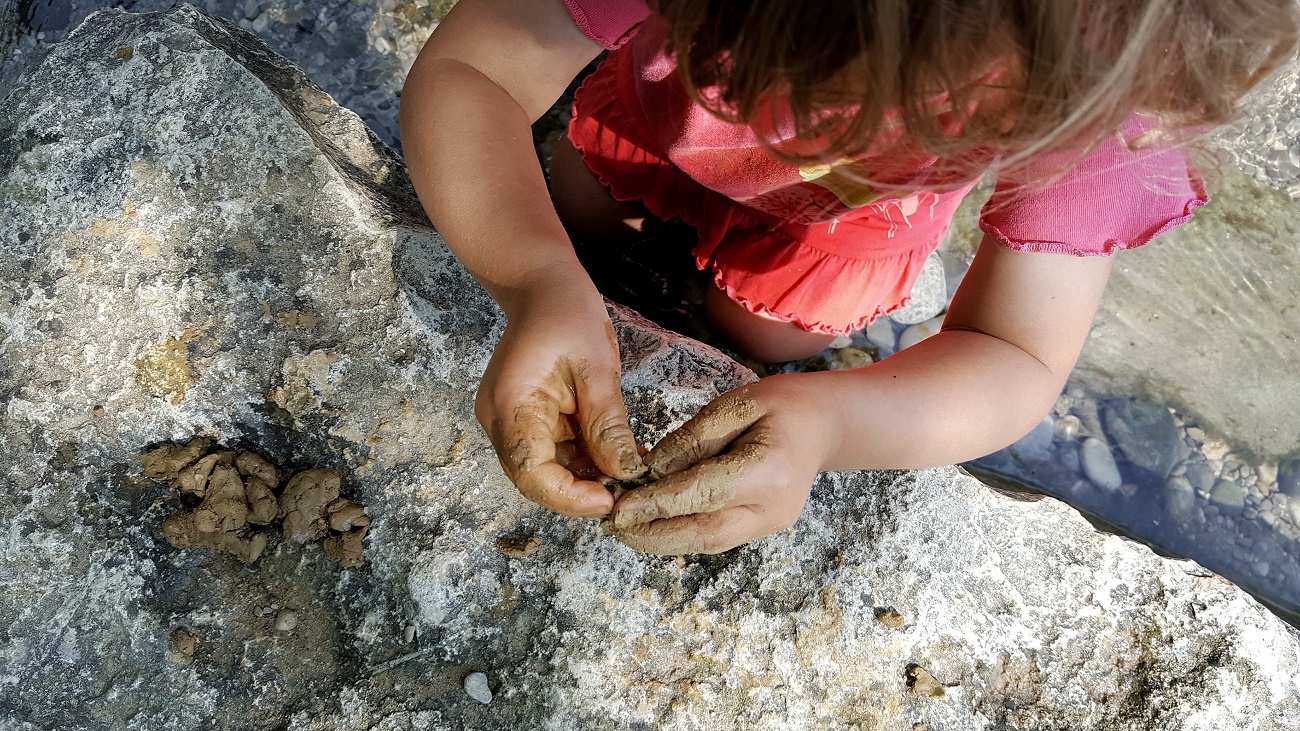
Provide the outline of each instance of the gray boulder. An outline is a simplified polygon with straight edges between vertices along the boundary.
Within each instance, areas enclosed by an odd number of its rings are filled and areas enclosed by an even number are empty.
[[[399,160],[309,81],[247,34],[183,7],[163,15],[95,14],[0,106],[0,450],[5,468],[0,504],[0,727],[31,729],[732,729],[1116,729],[1293,729],[1300,714],[1300,646],[1293,631],[1241,591],[1191,563],[1161,559],[1137,544],[1099,533],[1061,503],[1007,501],[952,470],[824,474],[795,528],[725,555],[676,559],[637,555],[589,523],[550,515],[519,498],[472,418],[472,394],[504,319],[422,219]],[[137,456],[147,447],[199,437],[259,451],[283,468],[331,466],[372,518],[364,567],[340,568],[316,546],[275,543],[251,566],[226,555],[172,549],[160,531],[178,496],[141,474]],[[614,308],[635,432],[648,445],[718,393],[754,377],[718,353]]]

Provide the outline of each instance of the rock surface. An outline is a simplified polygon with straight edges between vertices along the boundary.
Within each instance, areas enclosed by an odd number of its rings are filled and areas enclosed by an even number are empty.
[[[677,560],[640,556],[583,522],[555,517],[523,501],[504,478],[472,415],[472,392],[504,319],[422,221],[399,162],[354,118],[248,35],[184,9],[161,15],[96,14],[0,105],[0,446],[6,464],[0,554],[0,726],[28,729],[504,729],[1106,729],[1286,730],[1300,725],[1300,646],[1293,632],[1242,592],[1191,563],[1162,559],[1134,543],[1097,533],[1061,503],[1007,501],[954,471],[828,474],[819,479],[804,515],[793,530],[722,556]],[[138,455],[151,446],[197,436],[227,448],[255,449],[283,467],[330,466],[373,517],[363,567],[339,568],[315,545],[275,544],[251,567],[225,555],[171,549],[160,529],[178,499],[139,471]],[[718,392],[753,377],[717,353],[615,309],[634,430],[647,446]],[[464,678],[485,672],[495,697],[487,706],[466,695]]]

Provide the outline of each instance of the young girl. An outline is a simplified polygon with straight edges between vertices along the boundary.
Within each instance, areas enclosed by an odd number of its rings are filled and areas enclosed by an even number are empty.
[[[563,515],[610,519],[615,534],[634,548],[661,553],[719,552],[793,525],[820,470],[915,468],[966,461],[1004,447],[1032,429],[1052,406],[1080,350],[1112,265],[1110,257],[1185,221],[1206,198],[1202,183],[1170,140],[1227,120],[1238,97],[1292,51],[1298,26],[1293,0],[652,0],[654,14],[640,0],[460,0],[431,38],[408,77],[401,105],[402,139],[418,194],[449,246],[502,307],[509,322],[481,381],[476,409],[507,474],[525,496]],[[707,322],[738,349],[765,360],[797,359],[903,305],[925,257],[938,246],[962,194],[992,166],[1000,182],[980,221],[986,236],[935,337],[864,369],[771,377],[724,395],[642,457],[626,422],[616,341],[599,294],[575,256],[569,235],[610,246],[673,217],[697,228],[696,264],[714,275],[705,303]],[[569,140],[555,152],[549,196],[528,129],[603,48],[613,51],[577,92]],[[649,469],[651,482],[616,499],[594,476],[640,479]]]

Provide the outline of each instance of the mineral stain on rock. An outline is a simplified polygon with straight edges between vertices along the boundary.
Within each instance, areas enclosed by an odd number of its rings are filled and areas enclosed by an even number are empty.
[[[276,520],[283,520],[283,537],[286,542],[301,543],[323,539],[326,557],[347,567],[363,565],[363,541],[370,523],[362,505],[340,497],[341,478],[334,470],[318,468],[296,474],[278,497],[281,471],[260,455],[249,450],[208,452],[211,441],[197,438],[184,445],[164,445],[143,454],[140,459],[146,476],[167,481],[188,499],[200,501],[195,506],[180,509],[163,522],[163,536],[176,548],[206,548],[230,554],[249,565],[264,552]]]
[[[188,359],[188,346],[183,338],[169,337],[161,343],[150,346],[134,364],[136,368],[135,379],[142,390],[153,396],[166,399],[174,404],[180,403],[198,380]]]

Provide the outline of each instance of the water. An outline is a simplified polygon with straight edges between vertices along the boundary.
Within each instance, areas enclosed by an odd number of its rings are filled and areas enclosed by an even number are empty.
[[[1214,204],[1200,211],[1193,222],[1141,250],[1122,255],[1073,380],[1043,425],[1011,448],[966,465],[967,470],[1000,489],[1048,494],[1066,501],[1108,529],[1130,535],[1169,555],[1190,557],[1242,586],[1294,622],[1300,615],[1300,352],[1293,326],[1300,307],[1300,207],[1292,198],[1300,193],[1300,74],[1294,65],[1249,101],[1243,123],[1217,135],[1226,152],[1221,172],[1211,171]],[[195,0],[196,7],[249,29],[296,63],[337,100],[358,112],[383,140],[397,146],[396,102],[403,76],[450,0]],[[92,11],[116,7],[143,13],[171,7],[171,0],[0,0],[0,97]],[[849,367],[893,353],[904,326],[884,324],[792,369]],[[699,297],[702,283],[687,276],[669,282],[656,277],[651,293],[661,301],[636,303],[689,335],[707,338],[687,304]],[[951,291],[969,262],[979,235],[973,224],[980,201],[974,194],[959,214],[943,254]],[[553,140],[564,121],[563,103],[535,131],[538,140]]]

